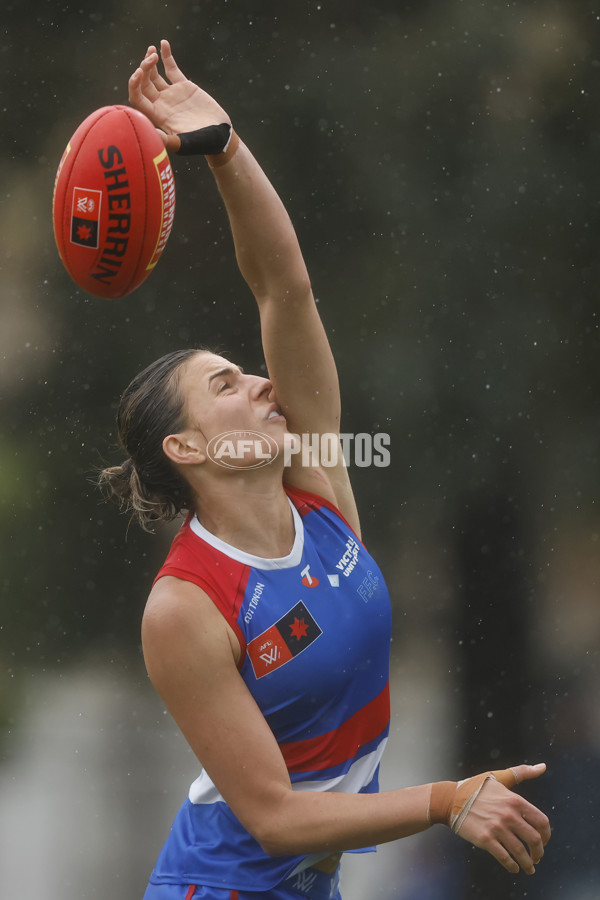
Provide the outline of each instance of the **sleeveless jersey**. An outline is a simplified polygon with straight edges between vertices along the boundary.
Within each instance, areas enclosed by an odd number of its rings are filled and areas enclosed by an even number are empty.
[[[285,485],[294,518],[296,537],[288,557],[268,560],[239,551],[206,531],[195,516],[186,519],[156,579],[169,574],[197,584],[208,594],[238,636],[242,650],[240,673],[275,735],[295,790],[359,792],[378,791],[378,771],[389,729],[389,653],[391,617],[388,593],[380,569],[336,508],[318,496]],[[267,890],[326,855],[269,857],[241,825],[204,770],[191,786],[188,798],[179,811],[150,879],[152,883],[191,883],[241,890]]]

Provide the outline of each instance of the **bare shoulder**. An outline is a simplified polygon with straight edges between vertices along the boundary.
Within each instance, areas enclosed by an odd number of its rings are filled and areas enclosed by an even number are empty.
[[[198,657],[214,666],[217,660],[237,663],[240,655],[240,646],[235,634],[208,595],[197,585],[172,576],[165,576],[156,582],[148,598],[142,620],[142,645],[149,676],[154,682],[162,669],[177,660],[180,665],[193,661],[195,669],[198,665]]]

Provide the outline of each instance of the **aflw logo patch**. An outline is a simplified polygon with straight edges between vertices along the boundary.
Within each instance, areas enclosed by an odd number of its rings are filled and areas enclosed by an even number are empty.
[[[311,890],[317,878],[317,872],[307,870],[303,870],[296,876],[296,880],[293,884],[293,889],[305,893]]]
[[[322,631],[302,601],[300,601],[271,627],[250,642],[247,646],[247,650],[256,678],[260,678],[288,662],[304,650],[321,635]]]
[[[86,246],[94,249],[98,249],[98,235],[102,194],[97,190],[74,187],[73,192],[71,223],[71,242],[82,246]]]

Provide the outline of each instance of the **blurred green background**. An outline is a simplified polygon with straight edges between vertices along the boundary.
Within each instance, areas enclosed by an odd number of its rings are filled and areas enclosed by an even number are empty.
[[[169,37],[181,69],[220,99],[283,198],[296,226],[340,371],[344,408],[343,431],[390,434],[391,466],[351,469],[366,540],[389,580],[396,626],[393,650],[396,713],[387,761],[390,785],[456,777],[517,762],[547,760],[550,774],[524,792],[552,817],[555,834],[535,879],[514,878],[455,838],[434,832],[384,849],[346,886],[344,900],[430,900],[528,898],[587,900],[599,891],[600,709],[599,315],[598,311],[600,8],[580,0],[405,0],[272,2],[50,3],[3,3],[1,26],[1,378],[0,511],[2,550],[0,639],[0,897],[13,898],[19,874],[41,881],[48,899],[141,897],[161,840],[196,771],[146,682],[139,649],[139,620],[150,585],[174,530],[145,535],[101,499],[92,481],[100,465],[121,462],[113,428],[118,395],[134,374],[155,358],[181,346],[218,345],[250,371],[262,371],[260,340],[254,303],[236,268],[225,214],[204,160],[173,159],[178,193],[175,226],[160,264],[139,290],[120,301],[104,301],[79,291],[61,266],[51,233],[51,195],[57,164],[69,137],[83,118],[99,106],[127,101],[127,79],[150,44]]]

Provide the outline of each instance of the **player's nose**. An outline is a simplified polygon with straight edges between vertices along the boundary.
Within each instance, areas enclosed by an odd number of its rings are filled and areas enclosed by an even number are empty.
[[[269,379],[266,379],[261,376],[249,376],[252,380],[250,387],[250,391],[251,395],[254,399],[263,398],[272,400],[273,388],[272,384]]]

